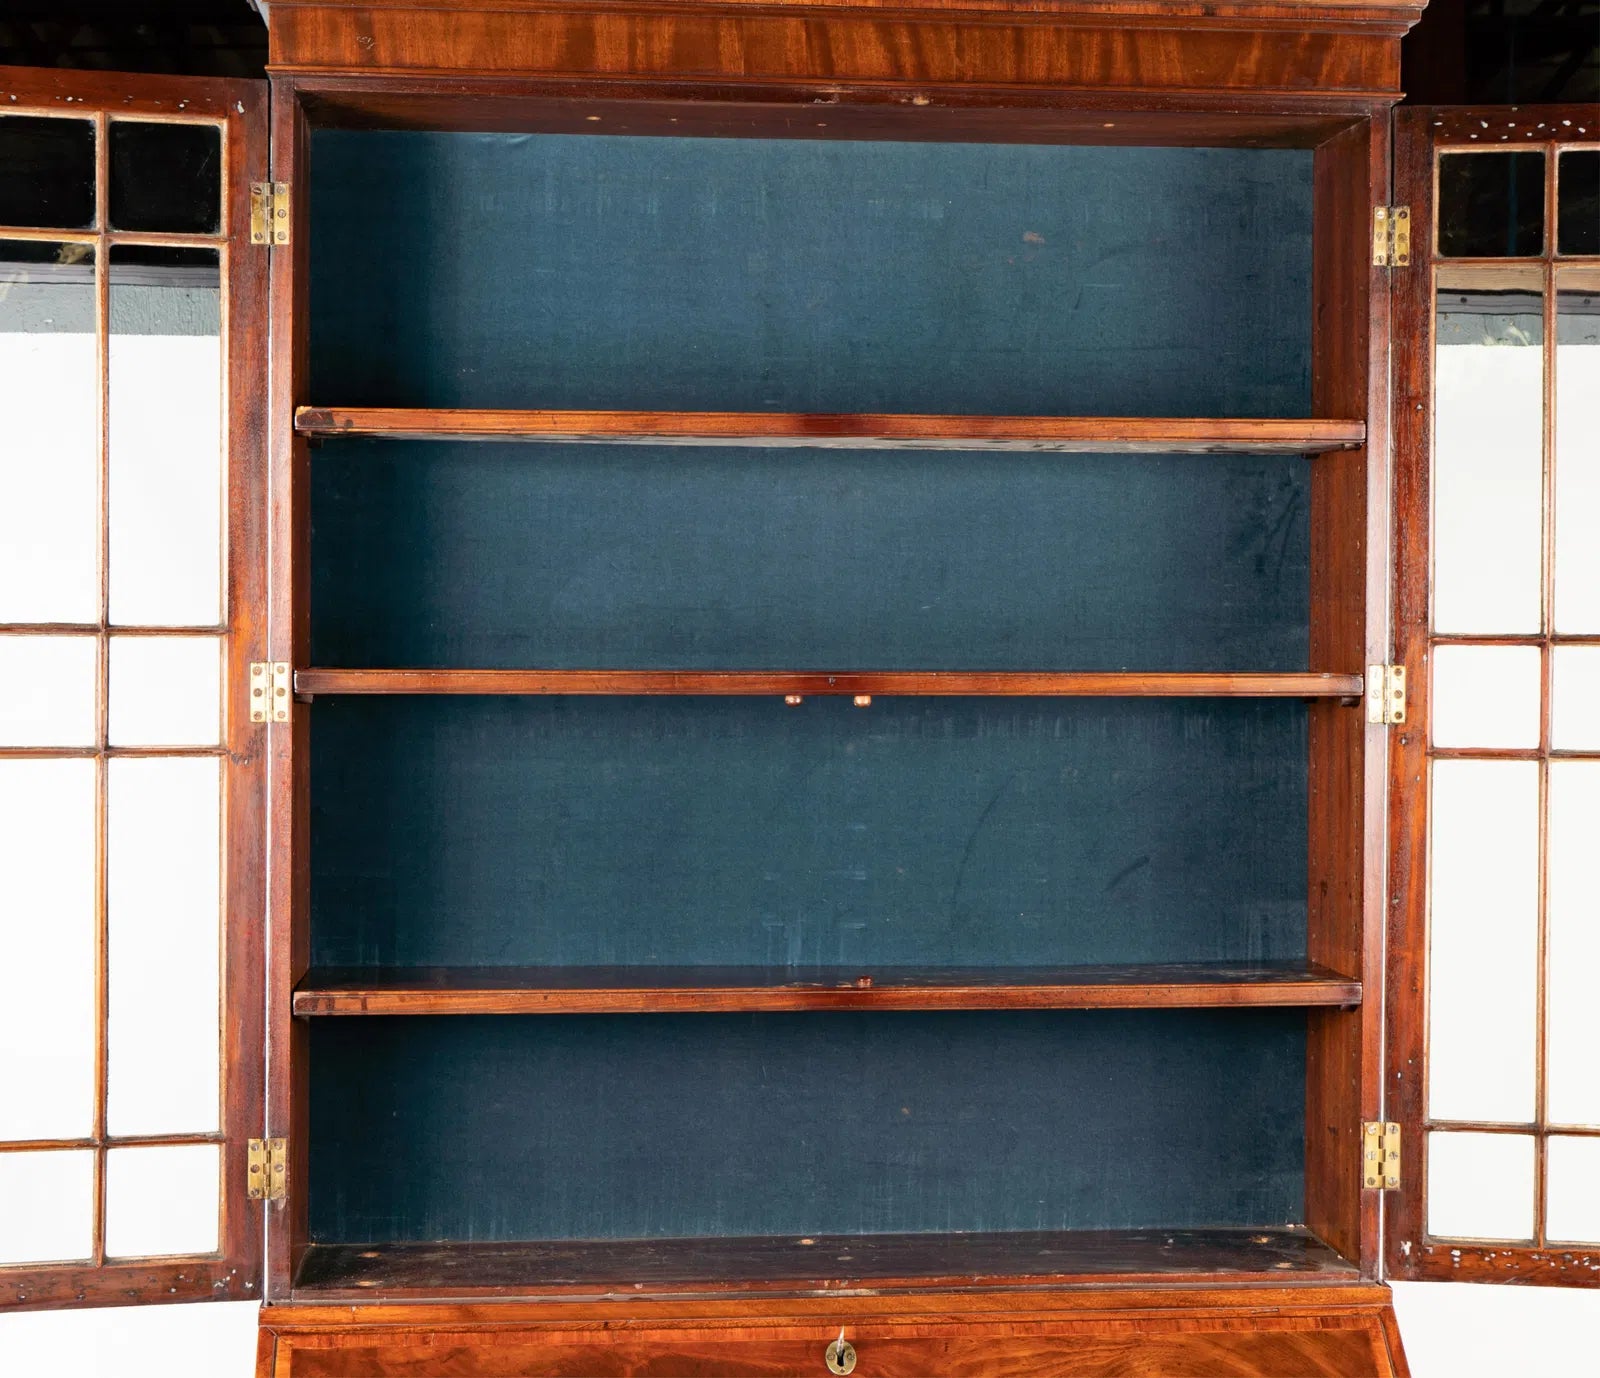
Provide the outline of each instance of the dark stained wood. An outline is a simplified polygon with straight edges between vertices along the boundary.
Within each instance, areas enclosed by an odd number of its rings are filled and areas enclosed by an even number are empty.
[[[1180,109],[1142,102],[1135,95],[1007,89],[1003,93],[974,87],[946,88],[922,105],[901,91],[871,85],[831,91],[819,98],[815,87],[780,83],[747,84],[652,81],[624,95],[612,84],[473,77],[442,84],[435,79],[410,77],[332,77],[319,74],[296,82],[304,107],[319,126],[541,133],[590,133],[598,126],[611,134],[1016,143],[1065,143],[1110,146],[1315,147],[1377,108],[1371,97],[1331,96],[1313,109],[1286,110],[1281,103],[1246,91],[1220,98],[1198,90],[1186,96]]]
[[[295,1015],[528,1014],[806,1010],[1052,1009],[1357,1005],[1362,995],[1360,982],[1308,963],[1278,962],[1058,968],[904,968],[601,967],[354,969],[312,969],[294,991]]]
[[[309,964],[310,724],[301,712],[287,724],[270,724],[267,1014],[268,1078],[265,1133],[287,1139],[290,1157],[286,1198],[267,1206],[266,1297],[285,1296],[308,1235],[309,1048],[307,1027],[290,1016],[290,994]],[[291,417],[305,385],[308,344],[305,325],[309,276],[308,207],[304,195],[293,198],[292,244],[271,251],[271,404],[273,420],[268,493],[272,539],[269,596],[272,632],[269,660],[302,663],[310,644],[309,478],[307,442],[294,434]],[[275,82],[272,97],[272,171],[274,179],[299,187],[307,156],[308,130],[296,96],[289,87]]]
[[[895,415],[843,415],[776,413],[354,409],[300,407],[295,414],[296,431],[313,436],[359,435],[414,439],[456,439],[662,445],[711,445],[1089,452],[1314,454],[1360,446],[1367,431],[1363,421],[1301,420],[1244,420]]]
[[[94,1256],[88,1262],[0,1267],[0,1311],[202,1300],[252,1300],[261,1296],[261,1216],[234,1186],[245,1174],[246,1138],[259,1133],[264,1074],[262,1008],[263,955],[258,917],[263,908],[265,829],[262,809],[265,771],[258,731],[249,721],[247,664],[264,656],[266,552],[262,480],[266,439],[266,264],[248,249],[249,180],[264,175],[267,161],[266,95],[258,82],[0,67],[0,105],[8,111],[93,116],[102,128],[111,116],[222,120],[226,165],[223,230],[208,236],[116,236],[119,241],[193,242],[228,246],[222,283],[227,407],[225,620],[208,631],[225,636],[226,671],[222,746],[189,752],[107,747],[107,655],[99,655],[97,747],[49,754],[97,757],[96,1101],[92,1136],[78,1145],[95,1149]],[[218,1247],[212,1255],[130,1262],[105,1259],[104,1241],[107,1054],[107,861],[105,761],[117,756],[215,756],[222,762],[221,1058]],[[32,633],[106,635],[108,523],[104,457],[108,396],[101,392],[101,621],[86,627],[28,627]],[[97,280],[100,356],[108,356],[109,275],[101,270]],[[101,138],[96,176],[99,202],[105,206],[110,169]],[[69,237],[98,243],[97,260],[108,264],[108,235],[92,231]]]
[[[1294,673],[903,672],[821,672],[441,669],[437,670],[341,669],[315,667],[295,671],[295,694],[309,698],[319,694],[732,695],[868,696],[877,695],[1156,697],[1284,697],[1359,701],[1363,690],[1363,675],[1318,672]]]
[[[1122,1282],[1189,1278],[1281,1281],[1285,1273],[1316,1278],[1354,1278],[1356,1269],[1303,1228],[1280,1227],[1249,1230],[1110,1231],[830,1236],[791,1238],[557,1241],[504,1244],[313,1245],[294,1284],[297,1299],[401,1298],[417,1291],[465,1299],[477,1295],[660,1297],[762,1292],[796,1295],[857,1289],[1014,1287],[1022,1283],[1062,1285],[1115,1275]]]
[[[924,1378],[928,1375],[1173,1375],[1407,1375],[1385,1289],[1357,1284],[1298,1283],[1250,1288],[1186,1286],[1066,1289],[850,1295],[773,1299],[654,1302],[617,1298],[591,1303],[386,1304],[369,1299],[358,1309],[318,1305],[267,1307],[258,1378],[305,1378],[309,1375],[471,1375],[498,1378],[530,1374],[813,1374],[822,1371],[821,1349],[844,1328],[859,1357],[858,1373]],[[628,1320],[619,1324],[617,1308],[625,1303]]]
[[[1311,656],[1367,665],[1388,661],[1381,598],[1372,595],[1386,576],[1386,426],[1387,293],[1369,252],[1372,207],[1386,200],[1388,123],[1376,120],[1330,139],[1315,155],[1313,253],[1313,409],[1319,413],[1368,415],[1368,445],[1321,461],[1312,473]],[[1374,989],[1381,980],[1383,729],[1325,703],[1312,703],[1309,716],[1308,954],[1312,960],[1361,975]],[[1382,1093],[1378,1077],[1381,1012],[1374,1003],[1355,1010],[1318,1010],[1308,1016],[1306,1115],[1306,1219],[1311,1228],[1371,1272],[1377,1268],[1377,1193],[1363,1191],[1360,1173],[1360,1124],[1378,1117]]]

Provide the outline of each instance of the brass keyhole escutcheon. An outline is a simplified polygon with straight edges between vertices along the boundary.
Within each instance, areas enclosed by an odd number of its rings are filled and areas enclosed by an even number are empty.
[[[838,1375],[847,1375],[853,1372],[857,1363],[857,1354],[854,1346],[844,1339],[842,1335],[831,1343],[825,1349],[824,1357],[826,1366],[830,1373]]]

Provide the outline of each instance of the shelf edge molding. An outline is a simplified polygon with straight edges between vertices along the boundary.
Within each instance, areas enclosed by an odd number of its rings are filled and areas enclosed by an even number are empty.
[[[301,407],[295,411],[295,431],[307,437],[361,436],[421,440],[471,440],[654,445],[988,450],[1090,452],[1315,454],[1361,447],[1366,441],[1366,422],[1354,419],[1182,418],[727,412],[588,411]]]
[[[814,1011],[1054,1010],[1359,1006],[1363,998],[1360,980],[1311,963],[1280,962],[1257,964],[1182,964],[1041,969],[835,968],[800,971],[763,968],[528,968],[312,969],[293,993],[295,1016],[520,1015]]]
[[[294,692],[303,699],[324,695],[495,695],[782,696],[789,699],[830,696],[871,696],[1070,697],[1248,697],[1362,700],[1364,675],[1315,672],[1251,673],[900,671],[826,672],[549,669],[381,669],[312,667],[294,671]]]

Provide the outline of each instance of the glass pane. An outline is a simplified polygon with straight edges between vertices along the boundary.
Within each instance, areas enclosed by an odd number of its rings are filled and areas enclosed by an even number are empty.
[[[0,635],[0,746],[93,746],[96,739],[97,643],[93,636]]]
[[[1600,750],[1600,646],[1583,645],[1579,646],[1558,646],[1553,649],[1551,723],[1552,747],[1558,750]]]
[[[1429,1234],[1439,1239],[1531,1240],[1534,1226],[1534,1138],[1522,1135],[1450,1132],[1429,1134],[1427,1194]]]
[[[89,1258],[93,1249],[93,1152],[81,1150],[0,1153],[0,1264],[66,1261]]]
[[[1565,254],[1600,255],[1600,150],[1564,151],[1559,158],[1558,207],[1558,252]]]
[[[213,1253],[218,1247],[220,1149],[212,1144],[112,1149],[107,1152],[106,1211],[106,1250],[110,1257],[130,1257]]]
[[[1541,677],[1541,653],[1538,647],[1490,647],[1445,645],[1434,647],[1433,684],[1430,717],[1433,743],[1438,746],[1492,748],[1537,748],[1540,739]]]
[[[214,746],[220,741],[221,686],[222,669],[221,638],[209,636],[163,637],[113,635],[110,639],[110,694],[109,741],[116,746]]]
[[[1525,633],[1541,631],[1542,557],[1542,510],[1543,320],[1538,292],[1464,290],[1441,275],[1437,322],[1434,468],[1434,628],[1441,633]]]
[[[221,126],[204,124],[149,123],[115,120],[109,125],[111,229],[124,230],[215,234],[221,226]]]
[[[220,765],[217,758],[115,759],[108,765],[108,926],[109,930],[108,1125],[114,1135],[213,1131],[218,1127],[220,910]]]
[[[0,970],[6,973],[4,999],[0,999],[0,1140],[84,1138],[92,1131],[95,1045],[95,766],[91,760],[0,760]]]
[[[22,227],[76,229],[92,228],[95,218],[95,139],[93,123],[83,119],[6,115],[0,117],[0,224]]]
[[[1451,257],[1523,257],[1540,255],[1543,245],[1545,155],[1541,152],[1441,154],[1439,161],[1438,253]]]
[[[218,254],[212,250],[152,250],[117,246],[112,249],[109,362],[110,388],[110,616],[121,625],[216,625],[221,618],[223,527],[222,369]]]
[[[1600,632],[1600,542],[1594,535],[1600,528],[1600,269],[1564,270],[1558,277],[1555,400],[1555,529],[1554,595],[1556,631],[1569,634]]]
[[[1437,760],[1432,767],[1429,992],[1430,1045],[1429,1114],[1435,1118],[1521,1123],[1533,1120],[1535,1085],[1539,807],[1537,763],[1531,762]]]
[[[0,622],[47,621],[91,623],[99,621],[98,368],[95,328],[96,304],[92,246],[0,241]]]
[[[1556,762],[1549,766],[1548,881],[1547,1114],[1553,1123],[1600,1125],[1600,1058],[1596,1054],[1595,1012],[1600,983],[1600,821],[1600,762]]]
[[[1600,1137],[1551,1136],[1547,1151],[1547,1237],[1554,1241],[1600,1244]]]

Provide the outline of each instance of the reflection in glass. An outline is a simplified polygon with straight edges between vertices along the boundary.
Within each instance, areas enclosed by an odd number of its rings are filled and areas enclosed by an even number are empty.
[[[106,1158],[106,1252],[112,1258],[211,1253],[218,1248],[219,1174],[220,1154],[215,1144],[152,1147],[112,1148]]]
[[[1442,270],[1436,321],[1434,459],[1434,630],[1443,633],[1533,633],[1541,630],[1542,567],[1543,319],[1538,292],[1469,290],[1450,283]]]
[[[1559,155],[1557,252],[1567,255],[1600,255],[1600,150],[1568,150]]]
[[[108,1122],[112,1134],[208,1132],[218,1128],[220,962],[220,761],[212,758],[113,759],[108,765],[108,931],[109,935]]]
[[[117,636],[110,637],[109,695],[109,741],[115,746],[215,746],[220,741],[221,687],[221,638],[210,636]]]
[[[1518,1123],[1533,1120],[1535,1105],[1539,828],[1538,764],[1531,761],[1451,760],[1437,760],[1432,765],[1429,987],[1430,1056],[1428,1110],[1433,1118]]]
[[[132,245],[112,248],[110,304],[110,616],[119,625],[217,625],[222,615],[223,508],[222,375],[219,260],[216,250],[151,250]]]
[[[1564,269],[1558,276],[1554,437],[1555,487],[1554,611],[1556,631],[1567,634],[1600,633],[1600,489],[1600,269]]]
[[[1557,1135],[1550,1138],[1547,1151],[1547,1235],[1550,1240],[1593,1245],[1600,1244],[1600,1138]]]
[[[1600,1063],[1596,1060],[1595,993],[1600,987],[1600,761],[1554,761],[1549,767],[1548,865],[1547,1114],[1553,1124],[1600,1126]]]
[[[1600,750],[1600,645],[1559,645],[1553,649],[1551,720],[1551,744],[1555,750]]]
[[[71,747],[94,746],[96,738],[97,642],[94,636],[30,635],[0,635],[0,742],[0,746],[38,746]]]
[[[220,125],[170,122],[150,123],[114,119],[110,125],[110,217],[113,230],[195,233],[215,233],[220,229],[222,136]]]
[[[1437,224],[1439,255],[1449,257],[1525,257],[1541,255],[1544,236],[1544,155],[1542,151],[1478,153],[1443,153],[1439,159]]]
[[[85,119],[13,115],[0,115],[0,224],[27,228],[77,229],[93,228],[95,220],[95,124]]]
[[[1439,645],[1433,649],[1433,688],[1429,714],[1433,742],[1436,746],[1492,748],[1535,748],[1540,741],[1541,657],[1539,647]]]
[[[88,1259],[93,1249],[93,1152],[84,1150],[0,1152],[0,1264],[53,1262]]]
[[[1435,1132],[1428,1135],[1427,1202],[1429,1235],[1447,1239],[1531,1240],[1534,1226],[1534,1138],[1530,1135],[1491,1133]]]
[[[0,999],[0,1141],[82,1138],[92,1132],[95,1083],[95,768],[92,760],[0,760],[0,972],[6,973],[4,999]]]
[[[99,395],[93,246],[0,240],[0,622],[99,622],[98,402]]]

